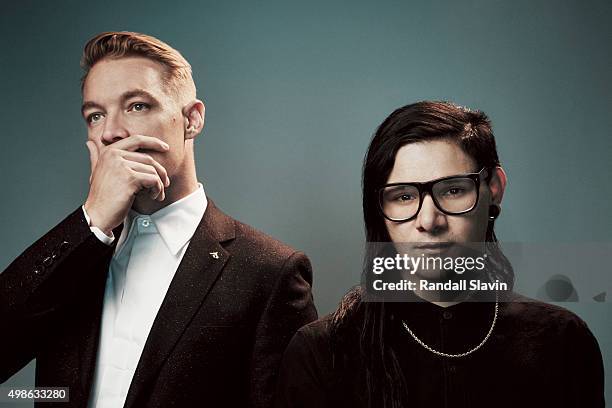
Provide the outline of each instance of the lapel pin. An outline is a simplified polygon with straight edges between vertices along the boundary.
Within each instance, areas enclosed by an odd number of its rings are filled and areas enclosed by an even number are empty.
[[[210,255],[215,259],[219,259],[219,255],[218,252],[211,252]]]

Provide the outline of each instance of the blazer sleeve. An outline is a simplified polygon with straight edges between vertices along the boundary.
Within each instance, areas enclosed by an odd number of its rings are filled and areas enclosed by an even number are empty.
[[[314,304],[311,290],[312,282],[312,272],[310,263],[307,257],[301,252],[295,252],[285,261],[263,313],[257,325],[250,366],[249,387],[249,406],[253,408],[271,407],[282,356],[290,340],[299,328],[317,318],[317,312]]]
[[[0,383],[4,382],[34,358],[48,337],[54,325],[61,322],[66,306],[73,305],[81,299],[87,299],[87,291],[104,279],[102,275],[94,279],[93,273],[103,274],[102,268],[96,268],[104,257],[112,256],[112,248],[98,240],[91,231],[80,207],[17,257],[0,275],[0,325],[5,329],[0,337]]]

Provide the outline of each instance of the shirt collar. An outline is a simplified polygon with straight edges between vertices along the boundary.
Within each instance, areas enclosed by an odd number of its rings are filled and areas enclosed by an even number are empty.
[[[175,257],[179,252],[190,240],[198,226],[203,216],[207,206],[207,200],[202,183],[198,183],[198,189],[179,200],[157,211],[149,216],[167,247]],[[142,215],[133,210],[130,210],[124,222],[124,226],[115,251],[119,252],[126,241],[134,226],[132,225],[135,218]]]

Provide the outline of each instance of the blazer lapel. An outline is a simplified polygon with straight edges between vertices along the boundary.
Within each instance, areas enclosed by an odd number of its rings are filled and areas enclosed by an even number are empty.
[[[230,256],[220,243],[235,238],[234,221],[216,208],[213,202],[209,199],[206,211],[190,242],[157,315],[150,332],[130,386],[124,407],[130,408],[140,404],[138,399],[149,395],[141,395],[150,381],[154,379],[162,364],[167,358],[194,315],[198,310]]]

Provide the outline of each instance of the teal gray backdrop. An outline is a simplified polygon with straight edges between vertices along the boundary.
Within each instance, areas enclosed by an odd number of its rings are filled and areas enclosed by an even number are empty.
[[[502,241],[550,243],[611,242],[612,121],[611,72],[612,64],[612,3],[608,1],[368,1],[284,1],[139,1],[123,2],[39,1],[4,2],[0,17],[1,144],[0,155],[2,244],[0,271],[30,244],[86,199],[89,167],[84,124],[80,117],[79,58],[85,41],[100,31],[129,30],[155,35],[180,50],[192,64],[200,98],[206,102],[206,127],[196,144],[198,173],[207,193],[224,211],[308,253],[314,268],[314,296],[321,315],[331,312],[346,289],[359,281],[363,235],[360,202],[360,172],[363,155],[374,129],[394,108],[423,99],[449,100],[485,111],[492,120],[503,165],[510,179],[497,229]],[[608,287],[608,301],[563,304],[586,320],[600,343],[608,373],[612,368],[612,288]],[[6,385],[32,385],[34,363],[11,379]],[[607,376],[607,396],[612,399],[612,382]],[[10,328],[3,328],[1,335],[10,335]]]

